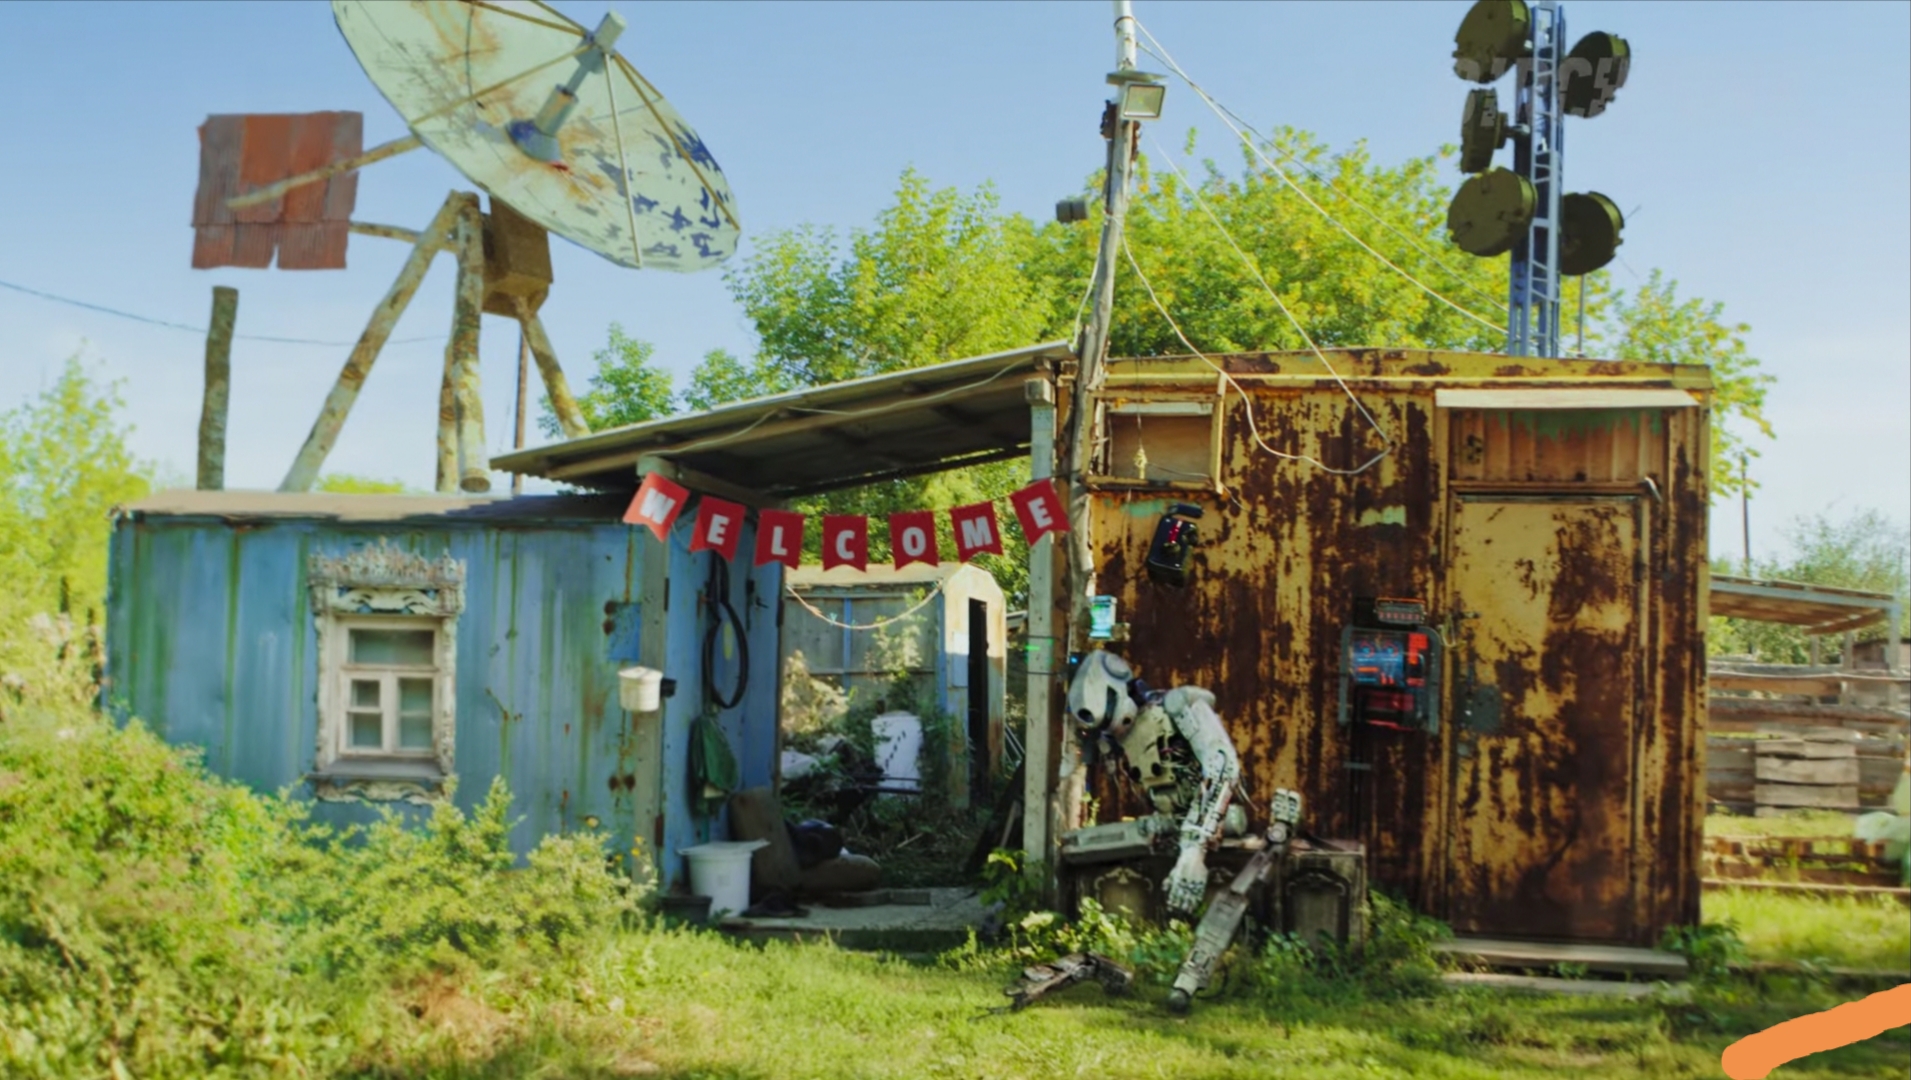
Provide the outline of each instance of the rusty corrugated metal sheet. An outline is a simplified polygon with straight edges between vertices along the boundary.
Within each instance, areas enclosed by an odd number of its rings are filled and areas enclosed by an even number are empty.
[[[357,173],[348,173],[293,190],[279,199],[234,211],[225,205],[229,198],[362,152],[362,113],[323,112],[307,114],[214,115],[200,129],[201,151],[200,179],[195,198],[193,267],[202,269],[224,266],[266,268],[273,264],[275,252],[281,269],[343,269],[350,216],[355,203]]]
[[[1223,495],[1105,485],[1093,500],[1099,578],[1131,625],[1129,652],[1151,684],[1202,684],[1216,691],[1257,800],[1283,785],[1303,791],[1315,830],[1368,843],[1373,879],[1468,930],[1650,943],[1664,927],[1697,915],[1702,740],[1703,580],[1706,545],[1705,408],[1474,415],[1436,407],[1434,393],[1445,386],[1669,386],[1707,393],[1705,370],[1591,361],[1510,361],[1501,356],[1352,350],[1328,354],[1398,444],[1395,453],[1360,477],[1341,477],[1264,453],[1252,443],[1236,393],[1224,403]],[[1357,596],[1421,596],[1440,620],[1465,609],[1482,615],[1451,623],[1442,732],[1372,734],[1363,757],[1372,772],[1351,773],[1350,733],[1337,724],[1338,640]],[[1251,354],[1221,360],[1252,396],[1259,431],[1272,447],[1344,467],[1364,461],[1376,445],[1346,397],[1309,354]],[[1184,591],[1151,585],[1140,567],[1157,518],[1172,502],[1188,499],[1207,509],[1193,583]],[[1215,386],[1215,373],[1197,360],[1113,363],[1107,396],[1133,402]],[[1499,731],[1462,733],[1457,707],[1467,658],[1503,708]],[[1096,778],[1104,818],[1143,809]]]

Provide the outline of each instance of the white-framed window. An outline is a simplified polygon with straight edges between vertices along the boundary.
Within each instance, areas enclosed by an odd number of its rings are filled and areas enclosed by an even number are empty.
[[[318,731],[315,768],[311,778],[319,798],[430,801],[452,774],[455,762],[456,623],[463,606],[463,566],[445,556],[435,561],[381,544],[335,557],[313,556],[307,569],[318,633]]]
[[[343,650],[332,676],[337,680],[337,758],[434,763],[436,715],[441,674],[437,661],[438,628],[434,620],[369,617],[339,620]]]

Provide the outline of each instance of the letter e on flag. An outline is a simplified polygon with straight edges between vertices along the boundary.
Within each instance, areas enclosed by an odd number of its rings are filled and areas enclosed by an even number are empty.
[[[922,510],[890,514],[890,539],[895,566],[899,569],[910,563],[921,562],[934,566],[940,563],[933,511]]]
[[[755,561],[756,567],[778,562],[790,569],[799,568],[804,534],[805,515],[791,511],[766,509],[759,512]]]
[[[1049,532],[1068,532],[1068,525],[1061,501],[1052,481],[1043,478],[1012,494],[1010,498],[1027,541],[1031,546]]]
[[[623,517],[623,521],[630,524],[648,526],[659,540],[666,539],[669,530],[688,498],[688,491],[653,471],[646,476]]]
[[[860,570],[867,570],[868,519],[861,515],[825,515],[823,531],[823,568],[827,570],[840,565],[848,565]]]
[[[993,502],[983,502],[954,508],[949,511],[959,560],[967,563],[982,553],[1004,554]]]
[[[690,544],[690,551],[715,550],[727,561],[734,561],[744,523],[745,509],[742,505],[704,495],[700,501],[695,531]]]

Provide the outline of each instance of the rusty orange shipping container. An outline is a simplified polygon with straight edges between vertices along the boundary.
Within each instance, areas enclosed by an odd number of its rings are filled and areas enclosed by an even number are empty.
[[[1313,832],[1367,844],[1372,878],[1464,932],[1653,945],[1666,927],[1698,919],[1700,889],[1710,373],[1703,367],[1417,351],[1327,350],[1342,384],[1312,352],[1110,361],[1093,491],[1092,530],[1100,591],[1117,597],[1123,651],[1151,684],[1209,686],[1242,753],[1249,795],[1262,804],[1277,786],[1302,792]],[[1343,721],[1344,644],[1362,598],[1422,600],[1437,649],[1437,690],[1427,722],[1383,725]],[[1143,566],[1157,522],[1178,501],[1201,507],[1200,539],[1184,589],[1151,581]],[[1102,821],[1145,809],[1099,774],[1089,788]]]

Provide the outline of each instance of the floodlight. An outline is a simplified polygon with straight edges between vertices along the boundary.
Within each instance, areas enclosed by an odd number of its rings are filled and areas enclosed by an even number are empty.
[[[1160,119],[1165,93],[1165,86],[1157,83],[1131,82],[1123,87],[1121,94],[1120,115],[1123,120],[1138,121]]]

